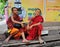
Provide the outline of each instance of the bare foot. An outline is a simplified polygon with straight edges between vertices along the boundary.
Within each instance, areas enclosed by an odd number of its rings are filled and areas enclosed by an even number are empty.
[[[29,41],[25,39],[26,40],[21,41],[24,43],[29,43]]]
[[[45,42],[43,40],[39,40],[40,44],[41,43]]]
[[[43,40],[39,41],[40,43],[41,44],[47,45],[45,44],[47,43]]]
[[[8,43],[8,42],[7,38],[3,43]]]

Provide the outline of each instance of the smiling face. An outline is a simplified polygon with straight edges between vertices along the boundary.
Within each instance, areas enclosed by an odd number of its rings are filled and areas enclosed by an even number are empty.
[[[12,13],[18,15],[18,9],[17,8],[13,8],[12,11]]]
[[[38,10],[35,10],[35,16],[37,16],[41,14],[41,10],[40,9],[36,9]]]

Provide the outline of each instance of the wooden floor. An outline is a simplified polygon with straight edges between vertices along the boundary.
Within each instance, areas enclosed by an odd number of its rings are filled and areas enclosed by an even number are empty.
[[[46,43],[47,41],[47,45],[51,45],[56,43],[54,42],[59,43],[60,43],[60,35],[59,34],[57,35],[52,35],[48,36],[50,35],[41,37],[43,38]],[[7,47],[5,46],[11,46],[22,45],[26,45],[26,43],[22,43],[22,40],[17,41],[19,40],[11,40],[7,43],[3,43],[2,45],[2,41],[0,41],[0,45]],[[37,40],[31,40],[33,41],[29,41],[28,45],[29,43],[29,45],[34,44],[39,44],[39,41]]]
[[[42,36],[42,38],[47,44],[45,45],[46,46],[59,45],[60,45],[60,33],[59,35],[60,29],[60,22],[54,23],[56,22],[50,22],[52,23],[47,22],[45,23],[43,23],[44,29],[45,30],[49,30],[49,32],[47,36]],[[27,46],[27,45],[31,47],[33,46],[44,46],[44,43],[43,45],[40,45],[39,41],[38,40],[34,40],[30,41],[29,42],[28,44],[24,43],[22,43],[22,40],[17,40],[19,41],[15,40],[11,40],[7,43],[1,43],[4,41],[0,41],[0,47],[2,46],[6,47],[11,46],[19,46],[17,45],[21,46],[25,46],[23,45]],[[4,38],[3,37],[3,39],[4,39]]]

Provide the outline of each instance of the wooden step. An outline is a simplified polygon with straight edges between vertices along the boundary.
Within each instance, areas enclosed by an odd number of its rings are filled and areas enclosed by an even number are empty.
[[[43,27],[43,30],[59,30],[60,28],[60,26],[50,26],[46,27]]]
[[[46,42],[50,42],[51,41],[52,42],[60,40],[60,35],[52,35],[50,36],[46,36],[42,37]],[[3,44],[3,46],[7,46],[18,45],[26,45],[26,43],[22,43],[22,41],[20,40],[18,41],[14,40],[10,40],[8,44]],[[37,40],[33,40],[32,42],[31,40],[29,44],[36,44],[40,42]]]
[[[48,35],[55,35],[60,33],[60,30],[49,30]]]
[[[49,41],[60,40],[60,35],[58,34],[54,35],[50,35],[41,37],[46,41]]]
[[[60,22],[44,22],[43,25],[44,27],[53,26],[60,26]]]

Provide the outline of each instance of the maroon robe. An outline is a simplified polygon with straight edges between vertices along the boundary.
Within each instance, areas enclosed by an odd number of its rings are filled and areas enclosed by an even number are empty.
[[[43,29],[43,28],[42,24],[32,27],[29,31],[29,34],[27,38],[28,40],[32,40],[36,38],[34,37],[37,37],[37,35],[41,35],[41,33]],[[31,26],[32,25],[40,22],[41,23],[44,21],[42,17],[43,16],[37,15],[39,16],[34,16],[36,17],[32,18],[31,22],[32,21],[30,25]]]

